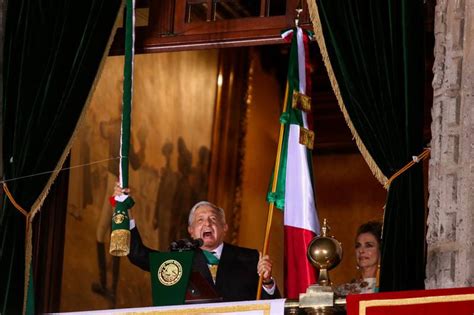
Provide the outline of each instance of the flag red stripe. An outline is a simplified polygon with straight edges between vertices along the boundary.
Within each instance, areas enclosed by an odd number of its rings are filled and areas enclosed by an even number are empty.
[[[285,248],[285,296],[290,299],[299,299],[299,293],[304,293],[309,285],[316,283],[316,271],[307,258],[306,254],[308,245],[315,235],[312,231],[290,226],[284,226]]]

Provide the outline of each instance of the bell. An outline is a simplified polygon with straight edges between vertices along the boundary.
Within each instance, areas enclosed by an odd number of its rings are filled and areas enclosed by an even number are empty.
[[[316,236],[309,244],[307,252],[307,256],[312,265],[318,270],[318,284],[322,286],[330,286],[331,284],[329,277],[328,270],[330,270],[337,266],[342,261],[342,247],[340,242],[333,237],[327,235],[328,227],[326,218],[323,223],[321,236]]]
[[[299,308],[317,308],[333,306],[334,304],[334,293],[331,284],[328,271],[334,268],[341,262],[343,253],[341,243],[331,236],[326,235],[329,229],[326,218],[324,219],[322,229],[321,227],[322,234],[313,238],[308,247],[307,256],[312,265],[318,270],[318,280],[317,284],[310,285],[305,293],[300,294],[299,303]]]

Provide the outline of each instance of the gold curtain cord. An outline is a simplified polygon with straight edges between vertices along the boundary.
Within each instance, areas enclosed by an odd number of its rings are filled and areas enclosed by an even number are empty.
[[[29,213],[19,205],[13,197],[11,193],[8,188],[6,183],[3,183],[3,189],[8,198],[13,205],[19,212],[23,214],[26,220],[25,225],[25,236],[26,234],[25,243],[26,241],[27,242],[28,236],[31,228],[31,218],[33,217],[33,213],[31,212]],[[27,243],[26,242],[25,247],[29,245]]]
[[[387,189],[393,181],[396,178],[414,165],[418,163],[426,158],[430,156],[430,152],[431,150],[430,148],[426,148],[420,155],[411,157],[413,158],[413,159],[398,171],[395,173],[389,178],[384,186]]]
[[[7,184],[3,181],[2,186],[4,191],[10,201],[13,205],[20,213],[24,215],[25,219],[25,277],[23,305],[23,310],[22,314],[25,315],[26,313],[26,307],[27,291],[29,283],[30,270],[29,268],[31,264],[32,246],[31,242],[32,234],[32,220],[34,216],[35,212],[32,211],[29,213],[19,205],[13,197],[11,193],[8,188]]]
[[[8,188],[6,183],[3,183],[3,189],[5,192],[8,198],[15,208],[27,218],[28,218],[29,215],[27,211],[25,210],[16,202]]]
[[[104,159],[91,162],[62,168],[57,168],[51,171],[46,171],[32,174],[8,179],[0,180],[0,184],[3,184],[9,182],[33,177],[42,175],[59,173],[60,172],[66,170],[70,170],[78,168],[83,168],[83,167],[101,163],[113,160],[117,160],[121,158],[119,157],[111,157],[113,158]]]

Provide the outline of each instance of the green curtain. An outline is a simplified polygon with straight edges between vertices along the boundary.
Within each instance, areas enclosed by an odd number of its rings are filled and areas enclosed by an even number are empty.
[[[356,132],[366,159],[375,163],[372,168],[375,174],[379,170],[387,179],[423,151],[423,91],[424,87],[423,22],[422,0],[366,0],[354,1],[332,0],[316,0],[316,3],[328,57],[342,98],[341,107],[348,113],[346,118]],[[389,188],[384,217],[380,287],[381,291],[424,289],[425,267],[425,219],[422,168],[420,163],[407,171],[394,181]]]
[[[108,48],[109,41],[122,1],[118,0],[17,0],[8,2],[5,33],[3,83],[3,145],[4,177],[11,193],[20,206],[29,211],[41,204],[42,192],[48,189],[55,174],[48,173],[32,177],[27,176],[50,171],[61,166],[69,148],[69,144],[79,118],[90,94],[101,63]],[[14,208],[4,196],[0,211],[0,314],[20,314],[23,304],[25,268],[25,217]]]
[[[5,27],[6,4],[6,0],[0,0],[0,51],[4,51],[3,50]],[[3,156],[2,152],[3,142],[2,138],[3,130],[3,125],[4,124],[0,123],[0,179],[3,178]],[[0,103],[2,102],[3,90],[3,54],[0,54]],[[0,106],[0,122],[3,121],[3,112]],[[2,197],[2,190],[0,190],[0,201]]]

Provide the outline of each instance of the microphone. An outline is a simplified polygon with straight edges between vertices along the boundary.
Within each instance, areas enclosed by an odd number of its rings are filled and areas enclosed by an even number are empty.
[[[203,244],[203,240],[200,238],[196,239],[182,239],[171,242],[169,247],[170,251],[179,251],[190,250],[201,247]]]
[[[202,238],[197,238],[199,239],[192,239],[193,248],[201,248],[199,247],[203,246],[204,242]]]
[[[178,240],[178,247],[180,247],[183,249],[194,249],[199,247],[202,246],[203,242],[203,240],[201,239],[180,239],[182,240]]]
[[[171,242],[169,247],[170,251],[176,251],[184,247],[185,245],[184,240],[178,240]]]

